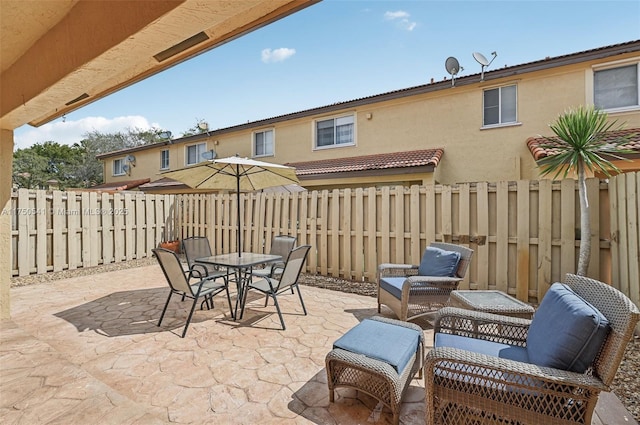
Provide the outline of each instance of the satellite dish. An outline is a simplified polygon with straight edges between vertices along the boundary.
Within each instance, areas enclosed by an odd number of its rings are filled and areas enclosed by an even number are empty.
[[[487,66],[489,65],[489,61],[487,60],[485,56],[478,52],[475,52],[472,54],[475,60],[483,66]]]
[[[132,163],[135,162],[136,159],[134,155],[131,154],[126,157],[126,159],[127,161]]]
[[[445,67],[448,73],[452,75],[452,86],[454,86],[455,82],[455,77],[458,73],[459,71],[463,70],[458,61],[455,57],[448,57],[445,62]]]
[[[163,139],[171,139],[172,135],[172,132],[167,130],[168,131],[163,131],[159,133],[158,134],[159,137]]]
[[[217,153],[213,150],[208,150],[210,151],[203,152],[201,155],[202,158],[206,160],[212,160],[216,158],[217,157]]]
[[[209,127],[208,123],[204,121],[202,121],[198,123],[198,128],[203,131],[208,131]]]
[[[128,173],[130,169],[130,166],[126,164],[122,166],[122,170],[126,173]]]
[[[493,57],[491,61],[488,61],[486,57],[482,54],[478,52],[475,52],[472,54],[475,60],[480,64],[481,64],[481,79],[479,80],[483,81],[484,79],[484,72],[485,68],[489,66],[497,56],[497,55],[496,51],[492,52]]]

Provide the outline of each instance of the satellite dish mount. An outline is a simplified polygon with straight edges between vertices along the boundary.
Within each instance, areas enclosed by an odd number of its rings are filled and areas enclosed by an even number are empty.
[[[481,64],[481,76],[480,81],[484,81],[484,74],[485,68],[486,68],[494,61],[497,56],[497,54],[496,51],[492,52],[493,58],[489,62],[485,56],[478,52],[475,52],[472,54],[475,60],[480,64]]]
[[[451,74],[452,78],[452,88],[455,84],[455,77],[458,73],[460,71],[464,70],[464,68],[460,66],[459,62],[458,61],[455,57],[448,57],[445,62],[445,67],[448,73]]]

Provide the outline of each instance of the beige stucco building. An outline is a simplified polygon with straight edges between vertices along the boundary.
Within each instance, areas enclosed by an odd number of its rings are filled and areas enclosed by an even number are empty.
[[[105,186],[112,187],[149,178],[139,189],[155,192],[183,192],[189,189],[162,179],[162,171],[180,168],[205,160],[209,151],[222,158],[237,154],[267,161],[295,166],[303,186],[313,189],[379,185],[441,183],[533,179],[541,177],[528,140],[541,136],[553,136],[548,125],[567,109],[581,105],[593,105],[608,112],[610,119],[625,123],[627,129],[640,128],[640,105],[638,100],[640,55],[640,40],[489,71],[472,75],[441,81],[306,110],[146,146],[100,155],[104,163]],[[625,170],[639,170],[640,164],[636,161],[616,163]],[[633,137],[630,146],[640,154],[640,135]]]

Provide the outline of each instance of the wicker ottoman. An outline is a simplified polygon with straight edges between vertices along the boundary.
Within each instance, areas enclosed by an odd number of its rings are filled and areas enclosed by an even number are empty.
[[[334,347],[326,357],[326,365],[330,402],[334,402],[334,390],[338,387],[349,387],[366,393],[380,401],[392,411],[394,424],[398,424],[401,399],[416,373],[421,379],[424,356],[424,337],[422,329],[415,324],[381,317],[372,317],[361,322],[334,343]]]

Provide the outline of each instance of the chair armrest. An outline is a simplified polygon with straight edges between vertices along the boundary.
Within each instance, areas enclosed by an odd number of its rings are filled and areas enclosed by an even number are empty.
[[[446,307],[439,310],[436,314],[434,322],[434,333],[445,333],[501,343],[522,347],[526,346],[526,341],[531,320],[463,309],[454,307]]]
[[[448,378],[460,382],[465,382],[469,384],[485,386],[489,388],[521,392],[523,395],[532,394],[560,397],[565,404],[568,399],[577,397],[579,392],[575,388],[587,388],[597,393],[608,389],[601,380],[593,376],[506,359],[486,355],[449,347],[438,347],[431,350],[425,357],[425,388],[434,385],[434,376]],[[446,380],[437,379],[437,383],[446,383]]]
[[[407,277],[407,281],[411,284],[431,284],[435,286],[440,285],[452,284],[456,286],[460,282],[464,279],[458,277],[442,276],[423,276],[417,275]]]
[[[194,278],[201,279],[201,280],[205,278],[207,274],[207,270],[205,266],[200,264],[193,264],[189,269],[185,271],[185,274],[188,274],[188,279]]]
[[[386,263],[383,263],[378,266],[378,277],[397,277],[412,276],[417,274],[418,269],[419,265]]]

